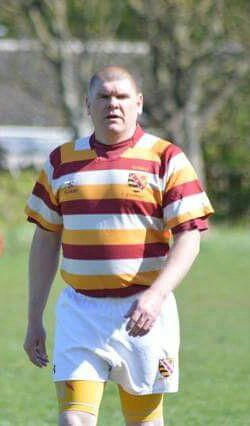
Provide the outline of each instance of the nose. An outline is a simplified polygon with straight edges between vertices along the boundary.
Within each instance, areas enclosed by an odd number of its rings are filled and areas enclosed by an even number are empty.
[[[110,96],[109,101],[109,107],[112,108],[117,107],[118,105],[118,100],[116,96]]]

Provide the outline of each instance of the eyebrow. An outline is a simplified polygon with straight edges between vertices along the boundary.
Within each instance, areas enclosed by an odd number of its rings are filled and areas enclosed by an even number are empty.
[[[97,92],[97,96],[127,96],[129,97],[130,95],[131,94],[126,91],[120,92],[112,91],[108,91],[104,89],[99,92]]]

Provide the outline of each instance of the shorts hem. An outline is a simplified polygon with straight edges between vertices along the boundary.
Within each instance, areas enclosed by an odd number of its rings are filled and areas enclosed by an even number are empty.
[[[90,378],[74,377],[64,377],[62,378],[53,378],[53,382],[71,381],[89,381],[99,383],[104,383],[108,381],[108,378],[107,380],[103,379]]]
[[[138,395],[142,396],[144,395],[159,394],[174,393],[178,393],[179,391],[179,387],[176,387],[171,389],[167,388],[163,389],[156,389],[156,388],[138,392],[136,392],[116,382],[111,382],[118,385],[125,391],[130,394],[134,395]]]

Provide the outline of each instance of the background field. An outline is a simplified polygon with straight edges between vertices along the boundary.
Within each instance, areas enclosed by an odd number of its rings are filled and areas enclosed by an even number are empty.
[[[249,334],[250,316],[249,302],[250,298],[250,287],[249,283],[250,267],[249,259],[250,247],[249,232],[240,230],[214,229],[203,239],[201,254],[192,271],[176,293],[180,312],[182,331],[181,366],[181,388],[178,394],[167,396],[165,404],[165,410],[168,426],[250,426],[249,402],[250,398],[249,382],[250,376],[249,362],[250,344]],[[55,425],[57,413],[54,389],[50,379],[50,369],[38,370],[28,362],[22,349],[22,344],[25,327],[26,309],[26,276],[27,252],[33,225],[22,225],[5,231],[6,243],[5,254],[0,260],[0,320],[1,324],[0,343],[1,350],[0,361],[0,426],[16,425],[35,426]],[[115,386],[109,385],[102,404],[99,425],[104,426],[118,426],[123,424],[120,414],[120,409]],[[49,331],[48,342],[49,352],[51,355],[51,338],[53,326],[53,303],[61,287],[61,280],[57,278],[46,313],[46,325]]]

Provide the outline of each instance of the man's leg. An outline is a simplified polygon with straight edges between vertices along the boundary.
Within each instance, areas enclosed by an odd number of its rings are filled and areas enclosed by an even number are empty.
[[[97,417],[94,415],[88,413],[77,411],[72,411],[68,410],[61,413],[60,412],[59,419],[59,426],[95,426],[97,421]]]
[[[59,406],[59,426],[95,426],[97,422],[98,413],[103,393],[105,382],[81,381],[75,380],[73,381],[67,381],[55,382]]]
[[[119,389],[121,404],[126,423],[127,426],[164,426],[163,413],[163,394],[138,395],[134,395],[130,394],[125,391],[119,386]]]

